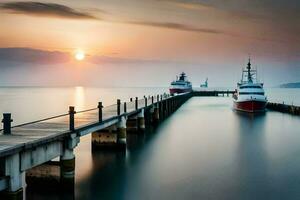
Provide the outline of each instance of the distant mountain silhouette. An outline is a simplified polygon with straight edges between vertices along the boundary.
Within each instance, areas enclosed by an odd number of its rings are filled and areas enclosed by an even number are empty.
[[[300,82],[295,82],[293,83],[288,83],[282,84],[278,87],[283,88],[300,88]]]
[[[65,53],[57,51],[47,51],[35,49],[27,48],[0,48],[0,62],[3,61],[23,62],[32,63],[45,63],[43,64],[52,63],[61,63],[66,62],[70,60],[70,55],[67,53]]]

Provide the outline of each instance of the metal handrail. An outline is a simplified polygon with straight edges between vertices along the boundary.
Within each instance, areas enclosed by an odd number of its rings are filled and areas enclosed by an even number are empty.
[[[23,126],[37,123],[49,120],[58,118],[70,115],[67,113],[68,114],[63,114],[47,118],[46,118],[39,120],[34,121],[21,124],[13,126],[10,128],[15,128]]]
[[[97,106],[96,108],[86,109],[87,110],[76,111],[75,115],[76,114],[92,111],[95,110],[98,110]]]
[[[11,127],[11,128],[15,128],[20,127],[37,123],[47,121],[52,119],[56,119],[62,117],[69,116],[70,114],[71,113],[66,113],[64,114],[63,114],[55,116],[42,119],[34,121],[21,124],[16,125]],[[154,100],[153,104],[154,104],[162,100],[166,100],[167,99],[172,98],[172,96],[168,96],[166,93],[162,95],[162,99],[161,100],[157,100],[156,96],[154,96]],[[100,109],[97,106],[96,108],[86,109],[87,110],[76,111],[75,115],[76,114],[92,111]],[[115,106],[118,104],[113,104],[108,106],[107,106],[102,109],[104,109],[110,107]],[[138,102],[144,100],[144,98],[140,98],[142,99],[138,99]],[[148,107],[148,106],[152,105],[151,101],[148,102],[150,103],[146,106]],[[124,113],[120,116],[125,115],[129,113]],[[188,94],[186,93],[182,94],[180,95],[183,95]],[[147,99],[151,99],[149,96]],[[0,131],[3,131],[3,127],[1,130]],[[130,103],[134,103],[132,102],[127,102]],[[133,111],[131,112],[135,112],[137,111]]]

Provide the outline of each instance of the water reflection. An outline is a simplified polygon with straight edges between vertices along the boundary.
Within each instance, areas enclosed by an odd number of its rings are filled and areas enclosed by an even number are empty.
[[[40,168],[40,172],[44,175],[40,175],[37,172],[35,176],[26,177],[27,184],[25,188],[24,189],[23,198],[29,200],[38,200],[43,199],[48,200],[74,200],[75,198],[75,186],[74,182],[70,182],[66,185],[61,185],[59,182],[59,170],[57,178],[53,173],[53,170],[50,169],[48,164],[47,168]],[[55,167],[54,164],[53,167]]]
[[[51,189],[37,189],[31,188],[33,189],[27,189],[26,187],[26,196],[23,197],[25,197],[24,200],[39,200],[43,199],[48,200],[73,200],[75,199],[75,195],[74,192],[66,191]]]
[[[78,182],[76,186],[76,199],[99,199],[101,196],[101,199],[127,199],[126,195],[128,192],[128,186],[132,177],[130,174],[132,172],[132,168],[138,163],[141,156],[140,152],[148,145],[150,141],[155,135],[155,128],[148,127],[144,133],[140,133],[136,134],[128,133],[127,136],[127,152],[122,152],[106,151],[94,149],[92,151],[92,168],[89,175],[81,179]]]
[[[77,110],[79,111],[84,109],[85,107],[85,88],[81,86],[77,86],[76,88],[75,86],[74,101],[74,105],[76,109]]]
[[[115,199],[121,199],[123,191],[125,185],[126,167],[126,152],[114,152],[93,150],[92,158],[93,162],[92,164],[93,166],[92,173],[84,179],[81,180],[76,187],[76,199],[108,199],[108,197]]]
[[[269,169],[269,164],[267,152],[266,148],[265,125],[266,120],[267,116],[265,113],[246,113],[236,112],[235,119],[237,123],[237,128],[238,144],[236,152],[236,174],[237,186],[236,191],[231,194],[236,194],[235,199],[270,199],[268,195],[270,194],[269,187],[271,183],[268,174]]]

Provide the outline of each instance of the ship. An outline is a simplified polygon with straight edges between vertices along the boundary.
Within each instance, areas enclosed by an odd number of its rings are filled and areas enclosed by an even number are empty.
[[[208,78],[206,78],[206,82],[205,80],[204,84],[200,84],[200,87],[203,88],[207,88],[208,86]]]
[[[241,81],[237,84],[237,89],[236,89],[234,94],[233,95],[233,107],[235,110],[254,113],[255,112],[264,112],[266,107],[267,102],[267,98],[266,98],[262,82],[258,82],[257,77],[257,70],[251,68],[251,64],[250,57],[246,68],[242,72],[242,77]]]
[[[187,80],[187,77],[185,73],[183,71],[178,78],[178,76],[175,81],[172,81],[169,90],[171,95],[190,92],[192,91],[192,86],[191,82]]]

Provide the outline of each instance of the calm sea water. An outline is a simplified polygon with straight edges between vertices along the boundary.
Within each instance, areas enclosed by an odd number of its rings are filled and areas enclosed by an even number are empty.
[[[270,111],[260,115],[251,115],[234,112],[231,107],[233,102],[230,97],[193,97],[171,116],[161,123],[157,129],[149,131],[143,135],[128,135],[128,147],[126,153],[100,152],[91,152],[91,135],[82,137],[79,145],[76,149],[76,175],[75,194],[71,194],[67,197],[56,193],[41,193],[37,191],[27,194],[27,199],[116,199],[132,200],[151,199],[300,199],[300,134],[299,129],[300,117]],[[20,123],[66,112],[69,105],[74,105],[80,109],[84,109],[95,106],[100,99],[106,106],[115,102],[117,97],[127,101],[130,97],[156,94],[166,92],[166,88],[89,88],[78,87],[74,88],[0,88],[0,112],[11,112],[16,123]],[[268,100],[291,102],[300,105],[300,89],[267,89]]]

